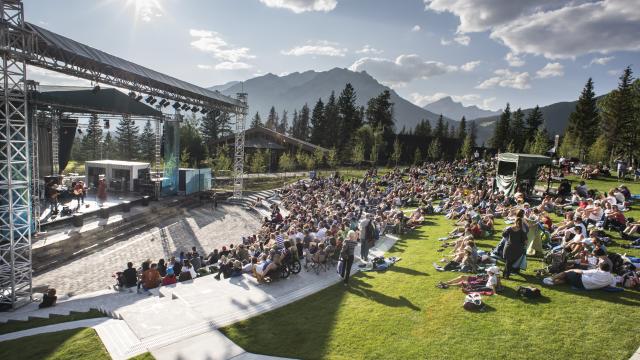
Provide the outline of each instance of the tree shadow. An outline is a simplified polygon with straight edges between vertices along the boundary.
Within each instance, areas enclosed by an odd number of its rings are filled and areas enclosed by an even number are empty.
[[[403,296],[399,296],[399,298],[394,298],[374,290],[369,289],[362,285],[362,280],[355,279],[351,282],[347,291],[355,295],[369,299],[383,305],[391,307],[406,307],[414,311],[420,311],[421,309],[409,301],[408,299]]]
[[[542,295],[537,298],[529,298],[522,296],[518,293],[517,289],[509,287],[503,287],[502,291],[496,295],[516,300],[519,300],[527,304],[531,304],[535,305],[540,304],[550,303],[551,299],[549,297]]]
[[[397,264],[393,264],[395,265],[390,266],[387,271],[401,273],[414,276],[431,276],[427,273],[415,270],[410,268],[399,266]]]

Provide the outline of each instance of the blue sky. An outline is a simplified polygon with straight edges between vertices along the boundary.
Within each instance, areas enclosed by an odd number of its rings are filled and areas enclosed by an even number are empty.
[[[402,96],[420,105],[449,94],[466,105],[474,104],[484,108],[499,109],[508,101],[515,107],[528,107],[575,99],[589,76],[593,77],[598,95],[616,87],[618,73],[629,64],[637,71],[640,48],[640,0],[527,0],[274,0],[27,0],[25,4],[25,14],[28,21],[102,50],[201,86],[219,85],[232,80],[242,80],[270,72],[276,74],[310,70],[322,71],[337,67],[368,72],[380,81],[392,87]],[[75,84],[75,80],[34,69],[29,75],[44,83]]]

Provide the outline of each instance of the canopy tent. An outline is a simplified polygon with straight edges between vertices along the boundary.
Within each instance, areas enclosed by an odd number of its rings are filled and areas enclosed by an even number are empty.
[[[49,105],[64,112],[99,113],[138,116],[161,117],[161,112],[147,105],[136,100],[114,88],[105,88],[95,91],[90,87],[52,86],[40,85],[33,94],[33,99],[36,104],[41,105]]]
[[[551,165],[552,161],[551,158],[545,156],[529,154],[505,153],[498,154],[498,161],[496,179],[496,184],[498,189],[508,195],[512,195],[521,183],[525,183],[528,191],[533,189],[537,176],[537,167]]]

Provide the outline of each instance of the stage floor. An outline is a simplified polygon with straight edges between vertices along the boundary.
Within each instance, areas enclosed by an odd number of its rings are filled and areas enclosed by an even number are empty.
[[[51,205],[44,201],[41,202],[41,209],[40,224],[49,224],[70,218],[75,214],[86,214],[95,212],[102,208],[108,208],[120,205],[126,201],[130,202],[136,200],[140,199],[144,196],[136,193],[108,193],[107,199],[102,205],[102,207],[99,206],[97,201],[95,192],[91,192],[85,196],[84,203],[79,206],[76,199],[70,199],[58,204],[58,215],[53,215]],[[63,206],[68,206],[72,213],[63,216],[62,212]]]

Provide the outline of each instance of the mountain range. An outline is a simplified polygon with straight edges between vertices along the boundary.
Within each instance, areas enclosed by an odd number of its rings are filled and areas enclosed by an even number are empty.
[[[225,95],[234,96],[239,92],[248,92],[249,115],[252,119],[257,111],[264,122],[272,105],[280,115],[284,109],[289,112],[289,121],[291,121],[293,110],[302,108],[305,103],[312,109],[320,97],[325,104],[332,91],[334,90],[336,99],[347,83],[351,83],[356,91],[358,106],[366,106],[368,100],[389,89],[391,95],[391,100],[394,104],[394,113],[396,130],[400,131],[403,127],[409,130],[414,128],[423,119],[427,119],[434,125],[440,115],[418,106],[399,96],[395,91],[380,83],[366,72],[355,72],[340,68],[335,68],[327,71],[318,72],[314,71],[296,72],[283,76],[278,76],[271,73],[247,80],[242,83],[236,82],[210,87],[209,89],[219,91]],[[455,120],[445,119],[453,124]]]
[[[447,96],[426,105],[423,108],[436,114],[442,114],[447,117],[455,120],[459,120],[464,116],[468,120],[472,120],[478,118],[499,115],[502,111],[494,111],[481,109],[475,105],[469,106],[464,106],[462,103],[454,101],[451,96]]]
[[[283,110],[288,110],[290,122],[293,111],[300,108],[306,103],[312,109],[319,98],[325,102],[333,90],[337,97],[344,88],[346,83],[351,83],[356,90],[358,106],[365,106],[368,100],[386,90],[391,91],[391,100],[394,104],[394,118],[397,132],[404,128],[411,130],[423,119],[427,119],[434,127],[440,114],[443,114],[445,120],[455,127],[463,114],[469,120],[474,119],[478,127],[477,143],[480,145],[487,142],[491,137],[500,112],[492,112],[472,106],[466,107],[450,98],[441,99],[422,108],[401,97],[392,89],[380,83],[366,72],[354,72],[347,69],[336,68],[319,72],[313,71],[295,72],[281,77],[270,73],[241,82],[236,81],[208,88],[233,97],[240,92],[248,93],[249,115],[252,119],[257,111],[264,122],[272,105],[281,114]],[[547,129],[550,135],[562,134],[566,127],[569,115],[575,109],[576,101],[571,102],[560,102],[541,107]],[[526,116],[533,109],[523,109]]]

